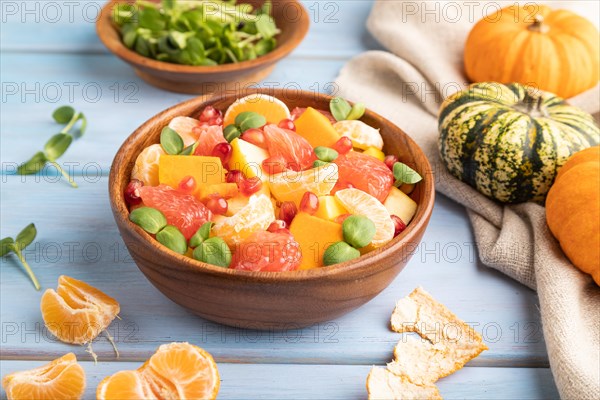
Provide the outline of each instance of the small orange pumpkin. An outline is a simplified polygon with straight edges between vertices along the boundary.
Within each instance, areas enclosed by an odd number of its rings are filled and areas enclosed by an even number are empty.
[[[600,146],[595,146],[579,152],[569,159],[559,171],[555,182],[549,191],[546,202],[546,217],[550,230],[559,242],[564,252],[575,266],[592,276],[596,284],[600,285]]]
[[[563,98],[569,98],[595,86],[599,80],[600,58],[599,31],[590,21],[572,12],[565,10],[555,10],[543,5],[530,4],[520,7],[514,5],[501,9],[479,21],[471,31],[466,42],[464,56],[464,63],[467,76],[473,82],[495,81],[501,83],[512,83],[516,82],[554,93]]]

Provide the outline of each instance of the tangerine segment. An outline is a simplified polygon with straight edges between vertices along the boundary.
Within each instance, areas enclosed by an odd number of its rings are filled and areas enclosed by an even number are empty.
[[[268,123],[278,123],[284,119],[290,119],[291,115],[287,106],[280,100],[274,97],[262,93],[252,94],[237,100],[229,106],[224,116],[224,127],[235,123],[235,119],[241,112],[255,112],[265,117]]]
[[[78,399],[82,398],[86,386],[84,369],[77,362],[76,356],[71,352],[45,365],[31,370],[16,372],[5,376],[2,380],[2,386],[5,390],[9,400],[27,400],[34,399],[39,400],[62,399]]]
[[[376,232],[370,246],[376,248],[384,245],[393,239],[395,230],[395,226],[388,211],[382,203],[378,199],[359,189],[350,188],[337,191],[335,194],[336,197],[348,211],[349,213],[364,216],[370,219],[376,225]]]
[[[226,217],[218,220],[213,228],[214,235],[220,237],[232,248],[240,244],[256,231],[265,231],[275,219],[275,211],[271,199],[266,194],[255,194],[250,197],[247,204],[239,211],[231,217]]]
[[[220,379],[217,367],[211,355],[203,349],[188,343],[172,343],[160,346],[156,352],[136,371],[121,371],[104,379],[97,388],[97,399],[101,400],[176,399],[216,399],[220,385]]]
[[[332,190],[338,181],[338,167],[335,163],[330,163],[320,167],[299,172],[289,170],[282,173],[269,176],[269,186],[272,194],[279,202],[292,201],[298,206],[305,192],[309,191],[319,196],[329,195]]]
[[[159,184],[159,177],[158,173],[159,169],[159,160],[162,155],[166,154],[160,144],[154,144],[145,148],[137,157],[134,165],[131,178],[139,180],[145,184],[143,185],[156,186]]]
[[[41,310],[45,325],[50,332],[63,342],[75,344],[84,344],[90,342],[109,326],[120,311],[119,302],[97,289],[81,281],[63,275],[59,277],[57,290],[49,289],[43,294],[41,301]]]
[[[133,371],[125,370],[116,373],[103,379],[98,386],[96,392],[96,396],[97,400],[107,400],[111,399],[120,400],[135,400],[142,399],[153,400],[157,398],[152,391],[148,383],[139,371]]]

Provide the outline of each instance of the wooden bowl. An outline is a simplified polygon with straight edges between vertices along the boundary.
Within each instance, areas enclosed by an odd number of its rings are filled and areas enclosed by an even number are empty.
[[[215,66],[190,66],[158,61],[141,55],[127,48],[123,43],[116,27],[111,20],[113,7],[120,2],[134,0],[111,0],[102,10],[96,24],[97,33],[100,39],[110,51],[132,66],[137,75],[150,84],[163,89],[180,93],[203,94],[219,92],[226,93],[255,85],[270,74],[279,60],[286,56],[300,44],[308,31],[310,20],[308,12],[298,0],[278,0],[273,2],[273,16],[281,32],[277,37],[277,46],[272,52],[252,60]],[[243,2],[258,6],[262,4],[265,0],[244,0]]]
[[[153,237],[128,220],[129,213],[123,194],[137,156],[145,147],[158,142],[162,128],[175,116],[195,116],[208,104],[224,111],[238,96],[233,95],[196,98],[167,109],[146,122],[127,139],[116,154],[110,173],[109,184],[110,201],[116,222],[125,243],[137,265],[147,278],[167,297],[203,318],[232,326],[259,329],[281,329],[302,327],[336,318],[366,303],[388,286],[406,264],[418,247],[432,212],[434,201],[434,184],[432,171],[426,157],[414,141],[399,128],[375,113],[367,111],[362,120],[379,129],[386,143],[385,152],[397,155],[399,159],[418,171],[424,178],[416,187],[411,196],[418,204],[416,215],[405,231],[385,246],[349,262],[319,269],[287,272],[254,272],[225,269],[203,263],[171,251],[157,242]],[[246,90],[242,95],[259,92],[266,93],[284,101],[290,108],[310,106],[321,109],[328,109],[330,97],[326,95],[294,90],[257,90]]]

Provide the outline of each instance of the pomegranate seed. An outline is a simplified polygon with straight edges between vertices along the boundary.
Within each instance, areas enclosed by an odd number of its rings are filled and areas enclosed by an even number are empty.
[[[244,177],[243,173],[239,170],[229,170],[226,176],[226,182],[229,183],[235,183],[239,185],[244,178]]]
[[[333,145],[333,149],[337,151],[338,153],[342,155],[346,154],[352,150],[353,146],[351,139],[345,136],[343,136]]]
[[[142,200],[139,192],[139,188],[143,186],[143,182],[136,179],[132,179],[128,184],[124,192],[124,197],[127,204],[131,206],[142,204]]]
[[[221,111],[216,109],[211,106],[207,106],[202,112],[199,116],[198,120],[205,125],[223,125],[223,116]]]
[[[335,222],[339,224],[342,224],[345,220],[347,218],[351,216],[353,214],[342,214],[338,216],[334,219],[334,223]]]
[[[319,207],[319,200],[317,195],[312,192],[308,191],[304,193],[304,194],[300,203],[300,211],[305,212],[311,215],[315,214]]]
[[[285,171],[287,163],[284,157],[280,155],[276,155],[278,156],[273,156],[266,159],[262,162],[262,167],[265,172],[270,175],[277,174]]]
[[[219,157],[221,160],[223,166],[226,166],[231,158],[233,150],[232,146],[228,143],[222,142],[224,143],[218,143],[213,149],[211,153],[212,157]]]
[[[395,237],[400,234],[400,233],[406,229],[406,225],[399,217],[395,215],[391,215],[391,218],[394,224],[395,230],[394,237]]]
[[[285,119],[281,121],[280,121],[278,125],[279,128],[286,129],[296,132],[296,127],[294,123],[291,119]]]
[[[256,177],[247,178],[243,179],[239,184],[238,183],[240,191],[243,195],[248,197],[257,192],[262,188],[262,182],[259,177],[255,176]]]
[[[396,162],[398,162],[398,158],[396,156],[392,155],[387,155],[384,160],[384,162],[389,169],[393,171],[393,167]]]
[[[257,146],[261,148],[266,149],[267,147],[264,132],[259,129],[248,129],[241,135],[241,139]]]
[[[277,219],[279,220],[276,220],[270,224],[267,230],[270,232],[275,233],[281,232],[283,230],[288,230],[288,226],[289,226],[285,221],[281,220]]]
[[[215,214],[219,215],[223,215],[227,213],[228,207],[228,202],[224,198],[219,195],[211,195],[206,203],[206,207]]]
[[[290,226],[297,213],[297,208],[294,202],[288,201],[284,202],[283,202],[280,208],[279,215],[279,219],[282,220]]]
[[[186,176],[179,182],[178,189],[179,191],[184,193],[189,194],[193,193],[196,188],[197,185],[194,177],[192,176]]]

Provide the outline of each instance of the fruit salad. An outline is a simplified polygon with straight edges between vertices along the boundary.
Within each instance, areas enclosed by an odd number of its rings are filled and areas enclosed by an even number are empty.
[[[180,116],[173,118],[161,132],[160,142],[143,149],[137,158],[124,197],[130,208],[129,218],[170,250],[219,267],[250,271],[291,271],[321,268],[351,260],[385,245],[404,230],[415,214],[418,205],[408,196],[422,177],[395,156],[383,153],[384,143],[378,128],[361,121],[366,108],[360,103],[352,105],[340,97],[332,99],[328,111],[309,107],[290,110],[280,99],[258,93],[237,100],[224,111],[208,106],[192,117]]]

